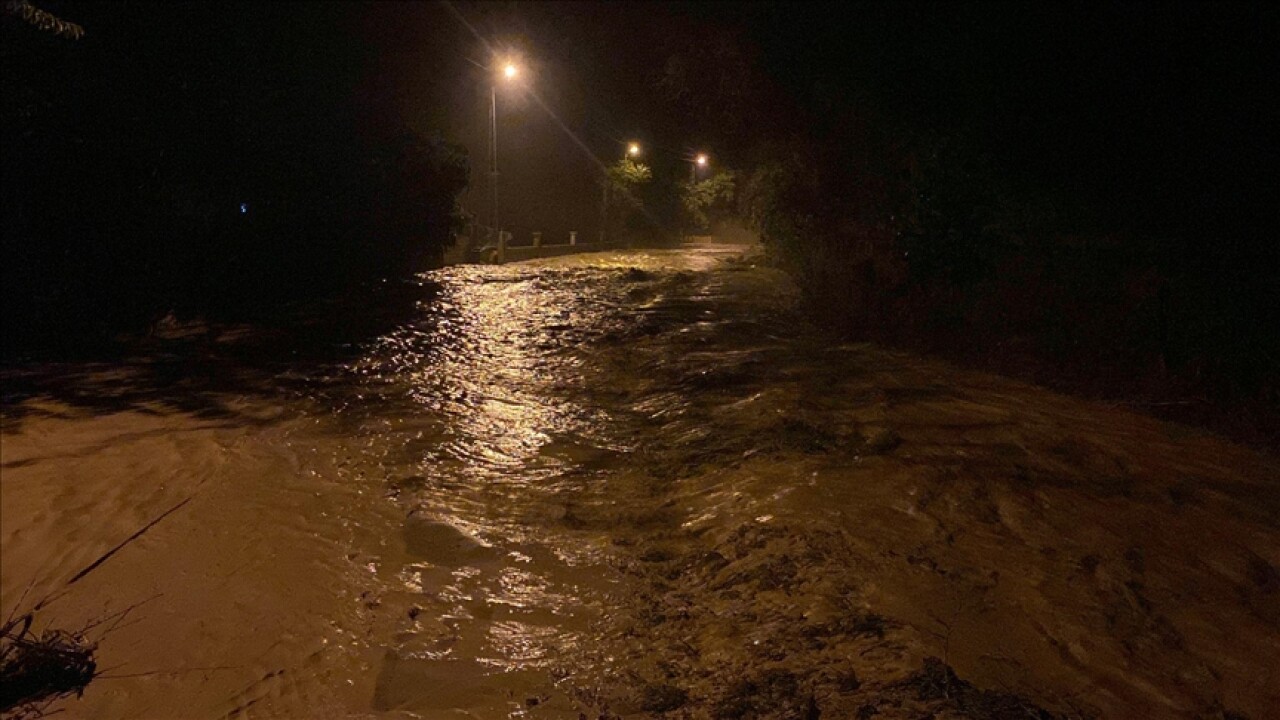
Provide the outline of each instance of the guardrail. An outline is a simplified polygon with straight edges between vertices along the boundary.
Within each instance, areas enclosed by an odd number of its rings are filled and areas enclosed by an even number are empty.
[[[626,244],[621,242],[591,243],[581,243],[577,241],[577,231],[569,232],[569,243],[543,243],[543,233],[535,230],[532,234],[532,244],[513,245],[508,235],[505,248],[500,249],[492,244],[486,244],[476,247],[468,237],[460,238],[457,245],[445,253],[444,264],[479,263],[494,264],[582,253],[599,252],[622,248]]]
[[[624,247],[625,243],[583,243],[579,244],[564,244],[520,246],[507,246],[505,253],[505,258],[500,262],[510,262],[582,253],[600,252]],[[495,257],[494,262],[498,261]]]

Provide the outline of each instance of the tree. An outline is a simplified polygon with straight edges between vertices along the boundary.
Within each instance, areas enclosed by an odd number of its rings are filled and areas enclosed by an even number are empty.
[[[709,228],[714,216],[730,210],[735,197],[736,177],[730,170],[716,174],[704,181],[681,184],[681,199],[691,229],[704,229]]]
[[[439,136],[421,137],[407,131],[376,146],[370,167],[359,176],[360,184],[368,197],[370,217],[366,232],[377,238],[384,251],[391,255],[377,264],[381,272],[421,272],[438,260],[462,228],[463,215],[457,199],[468,183],[469,167],[466,149]]]
[[[71,39],[78,39],[84,35],[84,28],[78,24],[63,20],[31,4],[25,0],[7,0],[4,5],[4,14],[18,18],[43,31]]]
[[[630,228],[635,217],[644,211],[644,205],[640,195],[640,189],[652,180],[652,172],[649,166],[633,161],[629,158],[624,158],[607,169],[607,192],[604,222],[607,228],[614,222],[619,222],[624,226]],[[616,216],[609,211],[608,195],[618,199],[611,204],[618,209]]]
[[[639,187],[649,182],[652,178],[652,171],[647,165],[633,161],[628,158],[624,158],[608,169],[609,178],[612,188],[619,193],[633,195]]]

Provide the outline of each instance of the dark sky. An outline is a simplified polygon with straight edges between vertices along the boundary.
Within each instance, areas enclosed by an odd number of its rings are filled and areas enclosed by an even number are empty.
[[[791,132],[819,135],[828,127],[870,117],[886,134],[965,128],[1019,183],[1078,198],[1114,218],[1173,231],[1192,222],[1214,223],[1275,207],[1275,170],[1277,14],[1272,4],[1210,3],[581,3],[537,2],[443,3],[89,3],[48,1],[41,6],[85,26],[88,34],[73,46],[53,46],[22,72],[50,72],[49,85],[71,83],[69,92],[102,97],[85,102],[86,112],[189,149],[195,163],[231,175],[265,144],[306,143],[305,125],[357,123],[362,131],[402,123],[461,142],[471,151],[472,189],[463,202],[472,212],[483,212],[488,77],[471,63],[491,61],[486,45],[524,58],[526,89],[499,93],[503,214],[519,233],[539,228],[553,237],[594,227],[598,210],[598,161],[620,156],[625,140],[641,140],[658,182],[684,175],[688,153],[705,149],[721,164],[745,166],[751,139]],[[680,102],[668,103],[656,86],[673,54],[690,59],[689,94]],[[701,76],[699,62],[726,63],[747,67],[744,76]],[[71,79],[47,68],[71,63]]]

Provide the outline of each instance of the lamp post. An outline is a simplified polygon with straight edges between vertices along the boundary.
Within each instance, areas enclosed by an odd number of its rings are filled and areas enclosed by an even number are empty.
[[[692,194],[697,181],[697,171],[699,167],[705,167],[709,160],[708,156],[704,153],[698,153],[691,159],[689,192]],[[682,235],[685,235],[682,229]]]
[[[499,262],[505,261],[506,240],[499,225],[498,164],[498,146],[497,83],[493,82],[491,86],[491,100],[489,118],[490,195],[491,206],[490,211],[490,226],[497,236]],[[513,62],[506,62],[501,69],[502,79],[508,82],[514,81],[520,72],[518,68]]]
[[[600,241],[602,244],[606,241],[607,223],[611,181],[606,168],[604,180],[604,184],[602,200],[602,223],[600,231]],[[636,142],[628,142],[625,147],[622,158],[624,162],[633,157],[637,157],[641,152],[641,146]]]
[[[697,179],[697,172],[698,168],[706,166],[709,160],[708,156],[703,153],[698,153],[691,162],[691,184],[695,183]]]

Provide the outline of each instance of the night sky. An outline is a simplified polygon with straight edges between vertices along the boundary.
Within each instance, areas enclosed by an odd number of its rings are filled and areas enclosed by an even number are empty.
[[[1185,4],[1091,3],[1032,7],[994,4],[462,3],[286,4],[103,4],[55,2],[44,7],[88,28],[85,38],[59,50],[83,84],[94,85],[93,74],[105,74],[116,110],[183,143],[208,142],[212,163],[228,157],[221,147],[236,144],[235,128],[283,93],[311,99],[314,113],[338,112],[367,126],[400,122],[459,141],[471,151],[473,190],[483,186],[488,80],[471,62],[488,63],[486,44],[504,54],[509,50],[528,64],[528,89],[500,94],[500,138],[505,203],[518,228],[558,231],[591,224],[598,180],[594,158],[613,159],[627,140],[638,139],[658,173],[678,173],[688,152],[703,148],[730,165],[742,160],[744,130],[722,116],[665,101],[660,84],[672,56],[737,54],[750,68],[754,106],[734,107],[739,88],[706,83],[695,104],[734,112],[747,131],[804,130],[869,105],[890,123],[977,126],[995,156],[1028,181],[1081,196],[1127,220],[1176,226],[1207,214],[1253,212],[1275,193],[1275,148],[1268,132],[1275,104],[1276,12],[1255,6],[1229,3]],[[235,161],[250,162],[253,148],[237,148]],[[468,194],[463,203],[476,210],[478,197]],[[529,89],[542,98],[546,111],[528,96]]]
[[[281,245],[275,262],[312,274],[348,263],[350,237],[302,237],[374,211],[353,197],[371,185],[344,170],[359,167],[404,133],[464,147],[470,170],[460,209],[485,218],[487,98],[495,59],[512,55],[522,64],[521,87],[499,89],[502,221],[523,242],[540,229],[548,240],[596,236],[602,163],[616,162],[628,141],[638,141],[664,200],[648,215],[655,237],[674,234],[675,190],[694,152],[709,152],[713,169],[748,175],[767,161],[793,157],[814,167],[816,211],[831,209],[875,183],[893,185],[939,149],[961,148],[949,172],[981,174],[989,196],[1015,196],[1051,222],[1053,234],[1104,238],[1198,287],[1191,303],[1202,306],[1247,288],[1248,301],[1222,311],[1223,316],[1272,310],[1271,271],[1280,267],[1276,179],[1277,11],[1267,4],[1181,3],[966,4],[923,2],[885,3],[97,3],[49,1],[40,7],[86,28],[78,41],[41,33],[8,18],[5,27],[7,168],[16,179],[5,199],[14,267],[38,268],[21,281],[37,288],[107,263],[120,263],[121,287],[134,287],[134,277],[171,278],[179,265],[198,275],[211,259],[238,257],[236,247]],[[242,233],[241,207],[299,235],[278,241],[264,228]],[[970,200],[960,193],[942,213],[963,224]],[[439,172],[433,180],[443,209],[456,191]],[[318,218],[310,230],[285,211]],[[165,297],[137,301],[150,308],[169,302]],[[192,227],[206,233],[203,239],[182,239]],[[311,257],[316,243],[334,252]],[[15,239],[34,232],[40,244]]]

